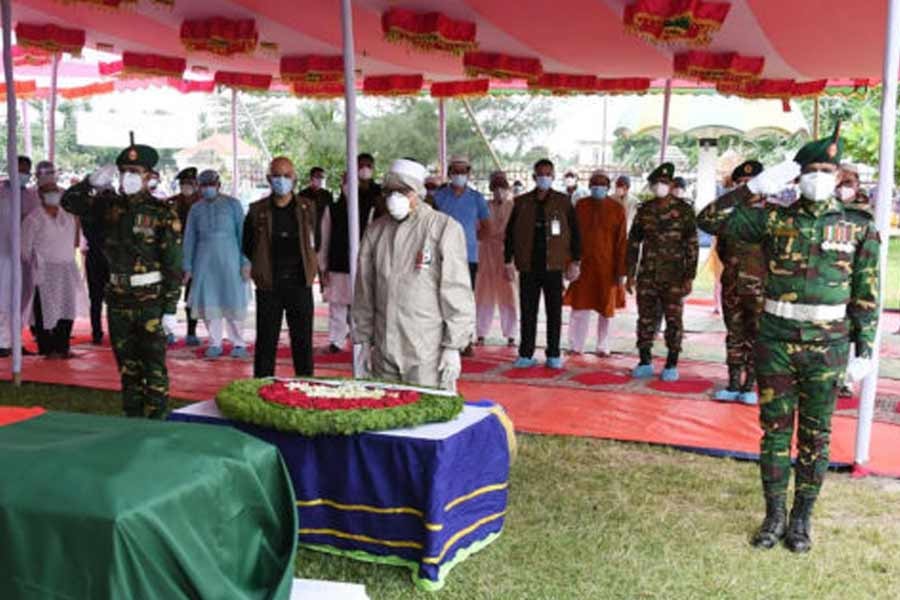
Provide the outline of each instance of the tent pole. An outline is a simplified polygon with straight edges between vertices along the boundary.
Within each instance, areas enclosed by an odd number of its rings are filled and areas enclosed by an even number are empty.
[[[232,88],[231,93],[231,122],[232,144],[232,196],[237,197],[239,186],[239,171],[238,148],[238,130],[237,111],[238,93],[236,88]]]
[[[501,170],[503,169],[502,163],[485,134],[481,126],[477,120],[473,110],[467,98],[463,97],[461,100],[471,121],[475,127],[478,134],[481,139],[486,146],[490,153],[496,169]]]
[[[17,152],[17,125],[11,37],[12,9],[10,0],[0,0],[0,22],[2,26],[3,65],[6,86],[7,118],[7,165],[12,199],[12,206],[10,223],[11,231],[6,243],[11,244],[12,266],[12,294],[10,310],[10,332],[12,355],[12,373],[13,383],[17,386],[21,384],[22,355],[21,333],[22,329],[21,300],[22,279],[21,264],[21,191],[19,183]]]
[[[601,155],[600,168],[606,169],[607,161],[606,163],[607,155],[606,153],[608,140],[607,131],[608,96],[604,95],[602,99],[602,122],[601,145]]]
[[[55,163],[55,156],[56,124],[55,120],[57,104],[58,80],[58,72],[61,53],[54,53],[53,57],[51,77],[50,102],[49,115],[49,131],[48,135],[49,139],[49,147],[47,150],[47,159],[51,162]]]
[[[876,199],[876,225],[882,240],[879,261],[880,287],[878,311],[881,318],[883,309],[890,231],[889,226],[894,185],[895,141],[898,70],[900,64],[900,0],[890,0],[886,28],[885,54],[883,64],[879,168],[879,175]],[[872,357],[876,367],[863,381],[861,393],[856,436],[855,467],[862,465],[870,460],[870,446],[876,391],[878,379],[878,367],[883,326],[883,321],[879,317]]]
[[[448,168],[447,159],[447,133],[446,112],[445,99],[441,97],[438,101],[439,123],[439,137],[438,141],[439,157],[439,172],[442,176],[446,173]]]
[[[249,111],[239,95],[237,99],[238,104],[242,110],[245,117],[250,124],[256,138],[263,150],[267,163],[271,162],[272,158],[271,153],[253,116]]]
[[[344,73],[345,105],[346,159],[347,187],[347,205],[348,217],[350,277],[351,299],[355,286],[360,235],[360,227],[358,194],[357,133],[356,110],[355,59],[351,0],[341,0],[341,9]],[[361,376],[355,370],[358,361],[356,355],[357,349],[354,345],[354,377]]]
[[[812,139],[819,139],[820,123],[820,100],[819,96],[815,96],[814,101],[813,128],[813,134]]]
[[[662,124],[660,158],[660,163],[665,162],[666,152],[669,139],[669,120],[672,84],[671,79],[667,79],[665,85]]]
[[[48,104],[46,99],[41,99],[41,119],[42,139],[44,156],[47,156],[49,151],[49,128],[47,114],[47,106]]]
[[[31,157],[33,152],[31,134],[31,126],[28,107],[28,101],[23,99],[21,101],[21,108],[23,125],[24,147],[24,154]]]

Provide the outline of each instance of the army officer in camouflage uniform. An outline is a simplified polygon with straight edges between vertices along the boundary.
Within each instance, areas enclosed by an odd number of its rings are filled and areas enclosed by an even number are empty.
[[[162,325],[163,315],[174,315],[179,296],[181,279],[181,224],[174,209],[149,194],[147,182],[158,159],[157,151],[148,146],[133,144],[120,153],[116,162],[121,181],[119,193],[98,193],[110,184],[117,170],[112,166],[103,167],[65,193],[61,203],[64,209],[88,221],[99,220],[104,232],[103,251],[109,262],[111,275],[106,290],[109,332],[121,377],[123,408],[126,416],[160,418],[164,417],[168,395],[168,378],[165,360],[166,340]]]
[[[700,215],[702,225],[744,241],[762,244],[768,258],[765,305],[754,355],[760,391],[760,420],[763,431],[760,464],[767,516],[751,542],[757,547],[772,548],[783,536],[789,550],[802,553],[810,550],[810,516],[828,466],[831,422],[837,390],[846,368],[861,379],[871,368],[871,356],[877,322],[877,305],[879,238],[874,225],[851,214],[835,197],[836,174],[840,157],[840,142],[837,128],[832,136],[805,145],[793,161],[772,168],[707,207]],[[763,211],[750,207],[756,195],[773,193],[795,178],[801,168],[800,188],[802,199],[788,207],[770,205]],[[798,448],[795,472],[795,495],[788,525],[786,517],[786,498],[791,466],[791,446],[795,413],[799,413]],[[848,362],[849,342],[855,343],[855,357]]]
[[[690,293],[696,273],[699,251],[695,215],[691,205],[671,194],[674,167],[673,163],[663,163],[647,177],[655,198],[642,203],[639,207],[628,236],[626,291],[634,294],[634,284],[637,279],[637,302],[638,306],[637,345],[640,355],[640,362],[633,372],[634,378],[648,378],[654,375],[652,364],[652,349],[660,305],[666,318],[665,338],[668,351],[667,362],[660,378],[666,381],[678,380],[677,366],[683,335],[683,301]]]

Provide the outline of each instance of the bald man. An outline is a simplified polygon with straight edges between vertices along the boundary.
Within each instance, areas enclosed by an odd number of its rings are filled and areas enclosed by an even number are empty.
[[[315,247],[316,213],[315,200],[295,193],[296,173],[293,163],[285,157],[278,157],[271,162],[267,178],[271,187],[271,194],[251,204],[243,226],[242,251],[251,262],[251,276],[255,284],[257,308],[256,321],[257,336],[254,360],[254,378],[274,376],[276,351],[283,317],[287,317],[295,375],[308,376],[313,374],[312,340],[313,312],[312,286],[317,270]]]

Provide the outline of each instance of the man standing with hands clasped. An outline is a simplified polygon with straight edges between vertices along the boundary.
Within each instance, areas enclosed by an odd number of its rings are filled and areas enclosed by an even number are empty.
[[[753,546],[769,549],[783,539],[791,552],[807,552],[811,549],[810,516],[828,467],[831,421],[837,392],[846,368],[856,381],[872,371],[872,353],[878,318],[878,263],[880,240],[874,225],[851,214],[834,195],[842,145],[837,127],[831,136],[806,144],[792,160],[772,167],[704,209],[698,218],[705,229],[723,230],[731,236],[747,242],[761,243],[769,259],[764,308],[754,355],[759,385],[760,422],[763,432],[760,455],[761,476],[767,516],[752,540]],[[751,207],[757,196],[775,194],[799,175],[801,199],[788,207],[769,204],[764,211]],[[799,413],[794,503],[787,523],[786,501],[791,465],[791,449],[795,418]],[[848,359],[850,342],[855,343],[855,356]]]

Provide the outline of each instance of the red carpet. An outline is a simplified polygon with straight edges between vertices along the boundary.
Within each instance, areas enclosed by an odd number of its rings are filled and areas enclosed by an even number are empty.
[[[678,381],[672,382],[667,382],[655,380],[648,383],[646,387],[665,393],[688,394],[701,394],[706,392],[714,386],[713,382],[705,379],[679,379]]]
[[[45,409],[38,407],[16,407],[0,406],[0,427],[29,419],[44,413]]]
[[[623,375],[619,375],[607,372],[593,372],[577,376],[570,378],[574,381],[586,386],[609,385],[624,385],[630,382],[630,377]]]

